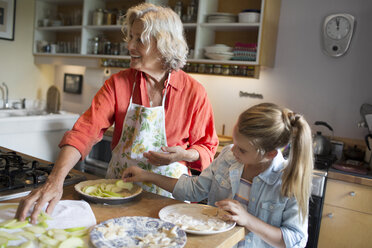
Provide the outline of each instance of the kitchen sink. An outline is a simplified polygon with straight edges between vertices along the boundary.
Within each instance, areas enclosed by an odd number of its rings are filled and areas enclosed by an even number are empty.
[[[39,109],[0,109],[0,118],[14,117],[31,116],[47,115],[48,114],[45,110]]]

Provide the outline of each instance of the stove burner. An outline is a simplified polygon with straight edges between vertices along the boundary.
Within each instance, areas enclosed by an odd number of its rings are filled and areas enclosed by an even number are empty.
[[[36,159],[29,159],[22,155],[20,155],[13,151],[10,152],[0,149],[0,201],[3,200],[15,198],[15,197],[8,197],[15,192],[16,197],[21,197],[19,196],[27,195],[30,190],[46,182],[47,179],[53,168],[54,164],[40,161]],[[64,185],[67,185],[79,182],[86,179],[85,177],[76,173],[70,172],[65,180]],[[21,191],[21,195],[19,195]]]
[[[315,163],[314,165],[315,169],[326,170],[337,160],[337,157],[335,155],[331,154],[332,155],[315,155]]]

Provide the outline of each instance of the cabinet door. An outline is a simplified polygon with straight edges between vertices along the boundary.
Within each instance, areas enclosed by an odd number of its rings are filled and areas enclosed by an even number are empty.
[[[323,208],[323,212],[320,231],[318,244],[318,248],[347,248],[351,247],[356,248],[361,247],[359,248],[371,247],[372,241],[372,237],[371,233],[372,227],[372,215],[337,207],[332,206],[325,204]]]

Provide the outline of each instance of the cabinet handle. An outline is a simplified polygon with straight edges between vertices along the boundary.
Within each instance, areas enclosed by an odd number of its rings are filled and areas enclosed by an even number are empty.
[[[332,218],[333,218],[333,213],[329,213],[328,212],[327,217]]]
[[[348,194],[353,197],[357,194],[353,191],[352,191]]]

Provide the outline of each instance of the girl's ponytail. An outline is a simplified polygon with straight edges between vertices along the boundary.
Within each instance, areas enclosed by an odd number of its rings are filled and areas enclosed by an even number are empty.
[[[290,112],[284,108],[283,113],[284,121],[288,126],[291,131],[291,147],[289,157],[289,162],[283,173],[282,182],[282,187],[281,191],[284,196],[290,197],[294,196],[298,203],[303,220],[306,216],[308,211],[308,202],[311,190],[311,178],[313,166],[313,158],[311,129],[305,119],[300,115]]]

